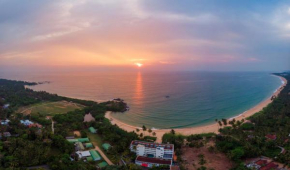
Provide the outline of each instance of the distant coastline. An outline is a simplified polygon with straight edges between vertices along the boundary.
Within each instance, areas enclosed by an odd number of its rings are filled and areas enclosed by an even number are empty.
[[[246,119],[246,118],[251,116],[260,111],[265,107],[272,102],[272,97],[274,97],[278,96],[280,92],[281,92],[288,82],[285,78],[280,76],[274,75],[280,78],[282,82],[282,85],[277,88],[271,96],[257,105],[246,111],[238,115],[228,119],[229,120],[233,119],[238,120]],[[199,126],[195,127],[181,128],[173,129],[176,130],[174,131],[183,135],[197,134],[202,133],[208,133],[212,132],[214,133],[218,133],[219,126],[218,123],[211,123],[213,124]],[[136,133],[136,129],[140,129],[140,127],[130,125],[123,122],[117,119],[112,116],[112,112],[107,112],[105,115],[106,118],[109,119],[112,124],[115,124],[124,130],[129,131],[135,131]],[[161,142],[161,139],[164,133],[170,132],[171,129],[151,129],[156,133],[157,141],[157,142]],[[143,133],[144,135],[148,135],[147,132],[140,131],[139,133]]]

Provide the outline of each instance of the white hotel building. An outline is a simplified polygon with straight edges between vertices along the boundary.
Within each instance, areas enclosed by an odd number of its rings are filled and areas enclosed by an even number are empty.
[[[172,161],[174,154],[174,145],[172,144],[163,144],[148,142],[140,141],[136,141],[136,140],[131,142],[130,147],[131,152],[135,152],[137,156],[135,163],[143,166],[150,167],[153,165],[159,166],[160,165],[172,165]]]

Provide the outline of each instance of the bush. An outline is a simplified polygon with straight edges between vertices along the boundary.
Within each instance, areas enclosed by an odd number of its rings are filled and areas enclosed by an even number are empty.
[[[87,132],[83,130],[80,131],[81,135],[82,138],[86,138],[87,136]]]
[[[244,130],[254,130],[254,124],[250,123],[245,123],[241,125],[241,129]]]
[[[146,141],[152,142],[156,141],[157,137],[148,136],[144,136],[143,140],[144,139]]]

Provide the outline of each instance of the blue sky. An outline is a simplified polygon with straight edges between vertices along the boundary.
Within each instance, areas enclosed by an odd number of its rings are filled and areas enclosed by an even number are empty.
[[[2,70],[16,68],[33,68],[37,69],[44,68],[69,67],[87,67],[102,68],[107,67],[134,68],[136,63],[143,63],[143,69],[180,70],[238,71],[281,71],[290,69],[290,1],[276,1],[272,0],[262,1],[245,0],[241,1],[231,0],[227,1],[209,0],[186,0],[182,1],[170,0],[62,0],[55,1],[45,0],[32,1],[0,0],[0,64]]]

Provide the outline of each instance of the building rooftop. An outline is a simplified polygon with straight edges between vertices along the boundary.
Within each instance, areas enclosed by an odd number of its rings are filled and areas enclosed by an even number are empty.
[[[78,150],[84,150],[84,147],[82,143],[80,142],[76,142],[75,145],[76,146]]]
[[[85,157],[91,156],[90,152],[88,151],[77,151],[76,154],[78,154],[80,158]]]
[[[262,166],[266,164],[267,164],[267,160],[260,160],[254,163],[261,166]]]
[[[97,131],[94,127],[90,127],[89,130],[91,133],[96,133]]]
[[[86,157],[87,161],[89,161],[89,162],[93,161],[93,159],[90,155],[90,157]]]
[[[171,165],[172,161],[171,163],[171,160],[168,160],[156,158],[151,158],[139,156],[136,158],[136,162],[137,161],[148,163],[160,164],[167,165]]]
[[[100,160],[101,158],[101,157],[97,151],[95,150],[90,150],[89,152],[91,155],[93,159],[93,160],[97,161],[95,160]]]
[[[76,138],[74,139],[68,139],[66,140],[72,143],[79,142],[89,142],[89,139],[87,138]]]
[[[135,145],[136,146],[140,144],[145,146],[146,147],[153,148],[160,147],[164,147],[164,149],[166,149],[173,150],[174,146],[173,144],[162,144],[150,142],[143,141],[139,141],[135,140],[136,141],[132,141],[131,144],[131,145]]]
[[[259,169],[262,170],[273,170],[278,167],[278,165],[272,162],[270,163],[265,166]]]
[[[265,136],[267,138],[272,140],[276,140],[276,138],[277,138],[275,134],[269,134]]]
[[[108,165],[107,162],[102,162],[98,164],[98,167],[103,168],[107,166]]]
[[[11,137],[11,136],[10,132],[3,132],[3,136],[6,137]],[[0,131],[0,138],[2,138],[2,135]]]
[[[32,123],[34,124],[29,124],[28,127],[31,128],[33,127],[42,128],[42,125],[41,125],[37,123]]]
[[[88,148],[92,148],[93,146],[93,144],[91,143],[85,143],[85,147]]]
[[[106,150],[107,150],[112,146],[110,144],[106,143],[105,143],[101,146]]]

